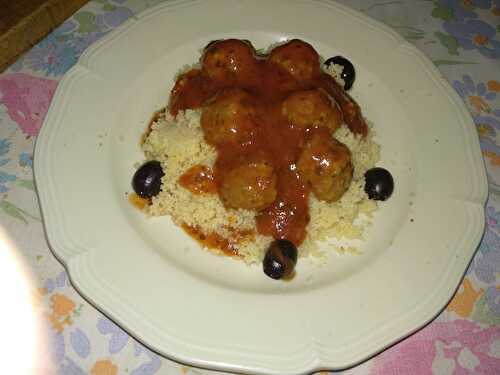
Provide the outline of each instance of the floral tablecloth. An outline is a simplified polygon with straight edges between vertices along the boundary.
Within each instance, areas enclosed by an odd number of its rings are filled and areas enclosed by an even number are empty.
[[[16,246],[16,254],[26,264],[32,275],[30,290],[35,298],[35,310],[40,318],[47,341],[39,355],[42,359],[36,374],[83,374],[104,375],[127,374],[135,375],[203,373],[207,371],[184,366],[157,355],[133,339],[84,300],[70,285],[66,272],[50,251],[45,239],[33,179],[33,149],[35,140],[61,76],[73,66],[85,48],[138,12],[155,5],[156,0],[93,0],[34,47],[0,75],[0,213],[1,227]],[[500,374],[500,139],[496,136],[500,129],[500,0],[404,0],[398,1],[364,0],[342,0],[341,2],[389,25],[427,54],[453,86],[472,114],[479,136],[489,179],[490,195],[485,212],[487,227],[478,251],[452,301],[432,323],[416,333],[366,362],[343,372],[355,374]],[[16,305],[3,305],[2,309],[15,309]]]

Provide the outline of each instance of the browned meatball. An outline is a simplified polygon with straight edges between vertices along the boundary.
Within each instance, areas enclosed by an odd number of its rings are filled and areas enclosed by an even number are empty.
[[[283,115],[287,118],[288,122],[300,128],[317,127],[324,127],[329,128],[332,132],[342,125],[343,118],[342,113],[337,103],[324,91],[320,89],[304,90],[294,92],[283,101],[281,109]]]
[[[235,39],[228,39],[210,43],[207,47],[202,57],[202,70],[217,87],[228,87],[238,85],[248,86],[258,80],[258,64],[253,46],[249,42]]]
[[[258,160],[246,160],[222,174],[219,189],[219,196],[225,206],[229,208],[240,208],[259,211],[269,206],[275,200],[277,193],[276,187],[277,179],[275,172],[272,165],[269,161],[264,159]]]
[[[201,119],[201,124],[206,141],[215,146],[219,146],[225,144],[243,144],[251,141],[255,134],[258,124],[258,115],[256,99],[252,95],[241,89],[234,88],[221,90],[212,101],[203,109]]]
[[[272,50],[268,58],[267,63],[272,64],[289,73],[297,82],[306,84],[319,76],[321,72],[319,60],[319,55],[311,45],[303,41],[297,39],[293,39],[285,44],[277,47]]]
[[[307,141],[297,164],[298,171],[301,177],[309,183],[315,196],[320,200],[331,202],[339,200],[349,187],[352,179],[353,169],[351,161],[351,154],[348,148],[343,144],[332,137],[328,131],[315,131]]]

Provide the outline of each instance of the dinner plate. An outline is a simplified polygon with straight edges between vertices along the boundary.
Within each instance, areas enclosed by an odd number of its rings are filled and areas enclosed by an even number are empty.
[[[464,105],[430,61],[414,47],[384,25],[335,2],[317,0],[249,1],[224,0],[196,1],[168,1],[136,16],[88,49],[73,68],[61,80],[36,143],[35,158],[35,177],[49,245],[68,271],[74,287],[93,304],[144,344],[174,360],[207,368],[249,373],[296,374],[322,369],[341,369],[361,362],[423,326],[439,313],[453,295],[476,249],[483,231],[487,183],[475,127]],[[311,43],[324,58],[340,54],[352,61],[357,70],[357,80],[351,92],[374,127],[375,139],[381,146],[380,165],[390,170],[396,179],[394,196],[381,204],[360,246],[360,254],[337,254],[329,242],[322,245],[329,255],[324,263],[299,259],[296,277],[289,282],[275,281],[265,276],[260,265],[248,266],[231,258],[216,256],[202,249],[167,217],[147,218],[127,201],[135,165],[144,159],[138,142],[155,110],[165,107],[178,70],[199,60],[200,50],[211,40],[231,37],[249,39],[258,49],[296,37]]]

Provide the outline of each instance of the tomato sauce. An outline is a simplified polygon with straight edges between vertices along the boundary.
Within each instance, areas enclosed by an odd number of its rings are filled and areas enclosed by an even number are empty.
[[[216,233],[210,233],[206,234],[199,230],[198,228],[184,224],[183,223],[183,228],[189,235],[195,239],[204,247],[211,249],[216,249],[222,251],[226,256],[230,256],[235,257],[239,256],[236,245],[245,239],[249,239],[253,238],[255,234],[251,231],[234,231],[233,235],[231,240],[225,238]]]
[[[188,169],[184,174],[180,176],[179,180],[179,184],[190,191],[194,194],[198,195],[205,194],[213,194],[217,192],[217,187],[213,173],[211,169],[207,166],[198,164]]]
[[[338,103],[344,115],[346,122],[353,132],[366,135],[367,128],[358,106],[334,80],[331,76],[320,72],[319,59],[310,79],[301,80],[274,64],[269,64],[267,57],[255,56],[250,70],[246,65],[242,77],[232,76],[226,81],[214,79],[202,69],[194,69],[180,76],[171,93],[169,108],[171,114],[175,116],[179,110],[202,108],[222,88],[233,87],[243,89],[252,95],[255,100],[259,125],[248,142],[240,144],[234,144],[217,147],[218,155],[214,168],[214,175],[208,174],[200,165],[186,172],[180,179],[180,183],[194,193],[214,192],[221,175],[246,158],[255,158],[261,155],[272,161],[277,177],[277,196],[274,202],[257,215],[257,228],[259,233],[279,239],[287,239],[299,246],[306,236],[306,227],[310,220],[308,202],[310,187],[299,175],[296,170],[296,163],[300,155],[308,129],[300,128],[289,122],[282,113],[280,103],[295,90],[323,89]],[[212,237],[210,243],[231,253],[231,245]],[[186,230],[193,235],[193,228]]]
[[[132,205],[140,210],[144,209],[147,206],[151,203],[150,199],[140,197],[140,196],[135,193],[130,193],[128,196],[128,200]]]

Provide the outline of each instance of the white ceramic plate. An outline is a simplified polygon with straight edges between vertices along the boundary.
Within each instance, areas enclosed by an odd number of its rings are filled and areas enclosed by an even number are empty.
[[[428,59],[389,28],[345,7],[329,1],[214,1],[170,1],[144,12],[91,47],[61,81],[36,144],[35,174],[48,240],[55,254],[65,264],[75,287],[94,304],[145,344],[173,359],[208,368],[257,373],[304,373],[319,369],[339,369],[358,363],[426,324],[447,305],[478,245],[484,226],[483,208],[488,190],[475,127],[461,101]],[[396,193],[380,208],[362,246],[360,256],[332,255],[322,267],[303,260],[298,263],[297,277],[290,282],[275,282],[264,275],[260,267],[249,267],[230,258],[217,257],[203,250],[167,218],[147,219],[126,200],[135,163],[143,160],[138,141],[153,112],[166,104],[176,71],[198,60],[201,48],[211,40],[232,37],[250,39],[258,49],[296,36],[311,43],[324,58],[341,54],[352,60],[359,73],[353,92],[368,118],[374,122],[378,141],[382,147],[381,163],[395,175]]]

